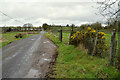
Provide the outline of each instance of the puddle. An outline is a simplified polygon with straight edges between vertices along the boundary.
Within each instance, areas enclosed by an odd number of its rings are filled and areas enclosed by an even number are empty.
[[[30,69],[30,71],[28,73],[25,77],[26,78],[37,78],[38,74],[38,70],[32,69]]]
[[[51,43],[48,41],[44,42],[42,43]]]
[[[50,59],[44,58],[45,61],[50,61]]]
[[[43,62],[49,61],[52,59],[42,58],[40,59],[38,64],[43,65],[45,63]]]
[[[34,40],[36,39],[32,39],[30,40]]]
[[[46,43],[48,42],[44,42],[42,43]]]
[[[45,54],[42,54],[42,56],[45,56]]]

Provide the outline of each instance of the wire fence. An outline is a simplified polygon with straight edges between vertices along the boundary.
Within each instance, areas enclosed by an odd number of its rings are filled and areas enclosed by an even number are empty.
[[[103,53],[103,49],[102,51],[101,47],[99,47],[95,46],[99,43],[102,44],[102,40],[104,39],[98,39],[98,38],[97,34],[95,39],[91,38],[87,38],[87,36],[84,41],[86,43],[85,47],[86,47],[87,50],[88,48],[88,54],[96,55],[94,54],[99,53],[100,56],[105,56],[109,55],[110,64],[113,66],[114,65],[116,65],[117,59],[118,53],[117,55],[118,49],[118,44],[117,46],[118,42],[117,44],[118,41],[116,37],[117,35],[115,30],[113,30],[110,34],[109,30],[108,32],[103,31],[108,34],[109,34],[109,40],[106,40],[111,42],[106,44],[109,44],[107,48],[109,50],[105,52],[107,53],[107,55],[101,54]],[[67,37],[67,41],[66,43],[69,44],[70,40],[71,34],[72,31],[70,30],[62,30],[62,33],[61,30],[55,30],[53,31],[52,31],[54,35],[58,36],[61,42],[62,40],[65,44],[65,40],[66,40],[65,38]],[[75,30],[74,33],[72,33],[72,35],[76,32]],[[59,36],[63,35],[62,36],[62,37]]]

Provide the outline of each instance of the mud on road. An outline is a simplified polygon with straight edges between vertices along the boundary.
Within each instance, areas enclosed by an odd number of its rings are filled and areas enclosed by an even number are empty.
[[[56,50],[58,47],[51,41],[43,36],[41,39],[40,45],[41,44],[40,46],[39,44],[39,51],[38,49],[36,53],[35,51],[36,55],[35,53],[33,62],[32,67],[27,76],[25,77],[38,78],[44,78],[48,77],[48,73],[52,72],[51,71],[51,64],[49,63],[54,63],[56,58]]]

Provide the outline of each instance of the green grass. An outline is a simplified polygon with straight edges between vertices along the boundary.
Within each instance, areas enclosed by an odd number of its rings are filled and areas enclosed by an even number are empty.
[[[61,29],[61,27],[51,27],[50,30],[56,30],[57,31]],[[71,27],[62,27],[62,30],[71,30]],[[75,27],[74,29],[76,29]]]
[[[62,36],[64,37],[62,39],[64,44],[69,44],[70,32],[63,32]],[[59,33],[58,34],[59,36]]]
[[[118,72],[116,72],[115,67],[113,67],[109,65],[109,61],[108,58],[102,59],[104,58],[94,57],[92,56],[87,54],[87,50],[83,49],[85,48],[75,47],[71,45],[65,45],[63,40],[63,42],[61,42],[59,41],[58,36],[56,36],[50,33],[46,33],[45,36],[52,40],[53,42],[59,46],[59,48],[57,50],[58,54],[59,52],[57,59],[56,65],[53,66],[53,70],[55,70],[54,73],[55,73],[54,75],[50,75],[51,77],[58,78],[99,78],[97,77],[102,78],[114,78],[118,77]],[[68,35],[65,34],[67,40]]]
[[[111,42],[111,37],[112,33],[106,33],[106,40],[108,45],[110,46]],[[116,40],[118,40],[118,34],[116,34]]]
[[[106,40],[109,47],[111,43],[111,34],[110,33],[106,33]]]
[[[68,31],[63,31],[62,36],[64,37],[62,39],[64,44],[69,44],[70,32]],[[53,34],[57,36],[59,39],[59,34],[61,33],[58,32],[53,32]]]
[[[14,41],[22,39],[35,35],[36,34],[29,34],[25,35],[21,38],[15,38],[14,36],[19,33],[22,33],[20,32],[8,32],[6,33],[2,33],[2,38],[6,39],[5,40],[5,41],[0,43],[0,47],[2,47]]]
[[[105,31],[106,35],[106,41],[109,48],[110,50],[111,41],[111,37],[112,33],[106,33]],[[117,45],[116,52],[118,55],[118,49],[119,51],[118,46],[118,32],[116,35]]]

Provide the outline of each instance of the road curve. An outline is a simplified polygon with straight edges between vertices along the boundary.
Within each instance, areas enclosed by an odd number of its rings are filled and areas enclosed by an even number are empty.
[[[41,33],[37,35],[32,36],[24,39],[13,42],[10,44],[9,44],[2,48],[2,78],[23,78],[29,71],[31,67],[32,62],[34,53],[36,51],[39,49],[40,42],[42,37],[45,32],[43,31],[41,31]]]

